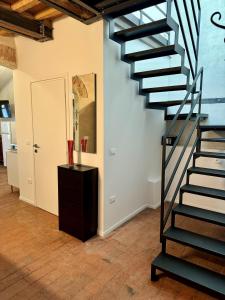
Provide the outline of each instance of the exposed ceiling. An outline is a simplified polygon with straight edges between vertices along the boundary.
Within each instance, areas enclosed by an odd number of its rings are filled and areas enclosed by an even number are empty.
[[[63,15],[62,14],[61,12],[54,9],[50,8],[44,4],[37,0],[3,0],[1,1],[0,2],[0,7],[6,8],[13,11],[20,13],[29,18],[37,20],[44,20],[48,19],[49,20],[53,20]]]
[[[70,16],[85,23],[92,19],[92,22],[99,19],[98,14],[92,7],[88,5],[88,1],[73,0],[75,1],[67,0],[0,0],[0,36],[10,36],[14,34],[21,34],[39,40],[47,40],[52,38],[52,34],[51,30],[53,21],[66,15]],[[100,1],[91,1],[91,5],[95,4]],[[45,35],[46,32],[46,36],[44,39],[41,35]],[[33,32],[33,34],[29,35]]]
[[[90,24],[100,19],[104,16],[115,17],[123,13],[128,13],[130,9],[141,9],[149,5],[149,1],[159,2],[159,0],[79,0],[0,0],[0,35],[5,36],[13,34],[21,34],[27,37],[40,41],[44,41],[52,39],[52,22],[56,19],[63,17],[65,15],[72,17],[86,24]]]

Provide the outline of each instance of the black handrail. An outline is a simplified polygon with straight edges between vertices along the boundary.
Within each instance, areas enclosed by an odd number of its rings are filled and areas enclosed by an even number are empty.
[[[179,181],[176,188],[175,192],[171,201],[165,217],[164,218],[163,223],[163,227],[164,229],[166,225],[171,213],[173,207],[177,196],[180,189],[182,183],[187,170],[193,154],[197,146],[198,140],[198,138],[196,138],[191,150],[191,151],[188,158],[184,168]]]
[[[197,34],[199,34],[199,31],[197,17],[196,12],[193,0],[191,0],[191,5],[193,14],[194,20],[195,25]]]
[[[193,0],[191,0],[191,8],[196,29],[196,33],[197,37],[195,42],[194,31],[192,24],[189,10],[187,4],[186,0],[183,0],[184,11],[188,26],[188,30],[190,37],[195,61],[193,62],[192,56],[189,45],[187,35],[187,30],[185,30],[184,22],[184,18],[181,14],[180,9],[178,4],[178,0],[174,0],[174,2],[176,13],[178,18],[179,24],[181,30],[182,36],[184,42],[185,50],[187,54],[188,61],[193,79],[195,78],[197,70],[198,70],[198,64],[199,42],[200,26],[201,14],[201,9],[199,1],[198,4],[198,20],[197,22],[197,17],[195,7]]]
[[[200,119],[202,96],[203,73],[204,71],[202,67],[194,79],[194,80],[187,94],[179,108],[170,126],[167,130],[165,134],[162,139],[163,146],[162,157],[162,172],[161,195],[161,215],[160,230],[160,234],[161,240],[166,225],[173,208],[175,201],[184,177],[190,162],[193,153],[198,144],[198,137],[195,141],[191,151],[191,155],[189,156],[187,161],[183,170],[175,191],[172,197],[172,199],[166,212],[164,204],[173,183],[176,176],[182,160],[184,155],[193,136],[199,124]],[[192,104],[186,119],[183,125],[180,129],[174,144],[168,155],[167,154],[167,139],[171,134],[177,124],[178,118],[181,112],[189,97],[196,89],[199,79],[200,81],[200,90],[197,94],[196,99],[192,98]],[[170,177],[166,185],[166,172],[175,150],[191,118],[196,105],[199,105],[198,115],[189,133],[186,137],[184,145],[182,150],[171,173]]]
[[[168,193],[170,189],[176,174],[182,160],[186,150],[188,146],[192,136],[198,124],[197,125],[198,120],[198,116],[191,131],[191,133],[186,140],[182,151],[178,159],[176,164],[175,165],[174,169],[164,192],[164,199],[166,198]],[[189,121],[190,119],[190,115],[188,120]],[[192,111],[193,113],[193,108]],[[199,98],[198,99],[199,101]],[[197,105],[197,102],[196,103]]]
[[[185,120],[184,125],[179,133],[176,138],[172,148],[169,153],[168,155],[165,163],[166,167],[167,167],[174,152],[181,138],[183,133],[184,133],[184,131],[187,127],[189,120],[193,112],[195,107],[197,104],[199,100],[199,97],[201,97],[201,93],[199,93],[196,101],[192,107],[192,108],[187,116],[187,118]]]
[[[193,49],[195,57],[196,61],[197,59],[197,51],[195,45],[195,41],[192,27],[190,18],[187,5],[186,0],[183,0],[183,3],[186,15],[189,31],[191,39]],[[194,15],[194,10],[193,13]]]
[[[171,125],[167,130],[163,138],[164,139],[169,136],[171,132],[174,128],[176,124],[175,124],[178,119],[179,116],[184,106],[188,100],[189,97],[192,93],[193,92],[199,78],[203,72],[203,68],[201,68],[195,78],[190,88],[189,89],[187,94],[185,98],[179,108],[173,120],[172,121]]]
[[[185,49],[187,53],[189,63],[191,71],[192,76],[194,79],[195,75],[194,69],[193,65],[190,52],[187,39],[185,32],[184,26],[183,23],[182,18],[177,1],[178,0],[174,0],[176,10],[180,26],[184,42],[185,46]]]

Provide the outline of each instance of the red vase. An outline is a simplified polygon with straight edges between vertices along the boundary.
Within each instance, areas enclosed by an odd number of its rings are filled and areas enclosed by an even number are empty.
[[[70,166],[74,164],[73,154],[74,146],[74,142],[73,140],[69,140],[67,141],[68,145],[68,163]]]

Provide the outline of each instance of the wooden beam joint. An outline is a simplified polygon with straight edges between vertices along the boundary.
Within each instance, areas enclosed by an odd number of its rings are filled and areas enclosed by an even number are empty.
[[[88,9],[86,6],[76,3],[78,0],[71,1],[67,0],[39,0],[43,3],[50,7],[62,12],[62,13],[82,22],[88,24],[92,22],[92,20],[95,21],[101,18],[101,16],[97,14],[92,10],[94,9]],[[81,2],[80,0],[79,3]]]
[[[14,33],[22,35],[35,40],[43,42],[43,41],[47,41],[52,39],[52,28],[48,27],[45,23],[35,20],[32,20],[23,16],[16,12],[12,11],[2,8],[0,8],[0,28]]]

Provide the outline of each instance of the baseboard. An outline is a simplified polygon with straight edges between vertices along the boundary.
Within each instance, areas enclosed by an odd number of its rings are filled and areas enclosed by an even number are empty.
[[[161,205],[161,202],[157,203],[153,205],[149,205],[146,207],[156,210],[154,209],[158,209]]]
[[[98,232],[100,236],[105,238],[107,236],[113,231],[131,219],[141,212],[147,208],[149,208],[149,205],[145,204],[147,205],[144,205],[133,212],[129,214],[129,215],[122,219],[118,222],[105,231]]]
[[[35,205],[34,201],[31,200],[25,197],[20,195],[19,199],[22,201],[32,205],[35,206]]]
[[[104,238],[104,231],[100,230],[98,230],[97,235],[103,238]]]

